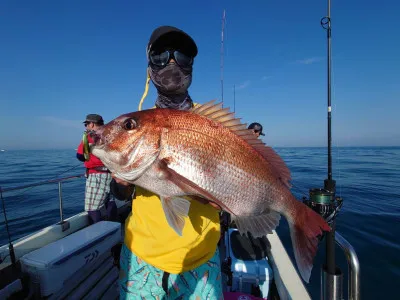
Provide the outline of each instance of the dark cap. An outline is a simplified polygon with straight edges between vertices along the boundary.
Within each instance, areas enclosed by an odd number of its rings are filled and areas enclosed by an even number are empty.
[[[92,122],[98,124],[104,124],[104,122],[102,116],[101,116],[97,114],[89,114],[86,116],[86,120],[82,123],[88,123]]]
[[[154,30],[150,37],[149,42],[147,46],[147,56],[151,50],[169,47],[173,48],[180,51],[189,56],[194,57],[197,55],[198,51],[196,44],[192,38],[188,34],[181,30],[175,27],[169,26],[160,26]]]
[[[263,128],[261,124],[256,122],[252,123],[251,123],[248,128],[249,129],[253,129],[255,131],[259,131],[260,135],[264,136],[266,135],[262,132]]]

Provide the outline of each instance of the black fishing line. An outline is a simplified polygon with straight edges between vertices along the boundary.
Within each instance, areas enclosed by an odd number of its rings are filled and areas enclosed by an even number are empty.
[[[58,177],[63,174],[68,172],[76,168],[77,168],[77,167],[82,165],[82,163],[80,163],[72,167],[71,168],[66,170],[67,171],[64,171],[56,176],[57,177]],[[55,179],[54,177],[53,179]],[[50,178],[49,180],[51,180]]]
[[[293,183],[291,181],[290,185],[291,184],[293,188],[297,190],[297,192],[298,192],[304,196],[309,197],[307,196],[309,195],[304,192],[297,186]]]

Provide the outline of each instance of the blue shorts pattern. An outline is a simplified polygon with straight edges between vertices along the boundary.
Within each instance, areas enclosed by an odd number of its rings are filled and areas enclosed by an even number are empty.
[[[218,249],[212,258],[204,264],[193,270],[179,274],[169,274],[168,281],[167,295],[162,286],[163,271],[146,263],[129,250],[124,243],[121,250],[119,283],[120,289],[120,299],[146,299],[165,300],[169,299],[178,300],[188,299],[192,300],[218,300],[223,299],[221,278],[220,261],[219,253]]]

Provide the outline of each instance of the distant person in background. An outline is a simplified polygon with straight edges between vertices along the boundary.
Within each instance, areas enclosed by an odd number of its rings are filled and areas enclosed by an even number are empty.
[[[111,200],[110,185],[111,179],[112,179],[110,171],[106,168],[99,158],[88,152],[85,160],[84,145],[82,140],[78,147],[76,156],[78,160],[83,161],[86,168],[86,179],[85,198],[85,211],[87,211],[89,216],[89,223],[93,224],[102,220],[102,213],[107,215],[107,220],[112,221],[116,221],[117,217],[117,209],[114,199]],[[86,129],[85,135],[89,144],[93,142],[92,138],[90,137],[89,132],[95,130],[104,124],[102,116],[95,114],[89,114],[84,122],[83,122]]]
[[[263,132],[263,128],[261,124],[256,122],[254,122],[249,125],[248,129],[252,129],[254,133],[258,138],[260,135],[265,136],[265,134]]]

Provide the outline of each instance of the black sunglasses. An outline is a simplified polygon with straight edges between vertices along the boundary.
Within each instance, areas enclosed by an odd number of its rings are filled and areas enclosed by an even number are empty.
[[[84,123],[85,128],[86,127],[92,122],[86,122],[88,123]]]
[[[173,58],[178,65],[183,68],[188,68],[192,66],[193,64],[193,57],[188,56],[179,51],[175,50],[166,50],[162,52],[158,52],[152,51],[149,56],[150,62],[154,65],[162,68],[166,66],[172,58]]]

